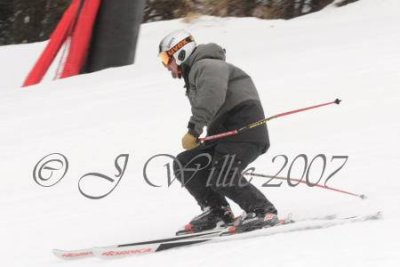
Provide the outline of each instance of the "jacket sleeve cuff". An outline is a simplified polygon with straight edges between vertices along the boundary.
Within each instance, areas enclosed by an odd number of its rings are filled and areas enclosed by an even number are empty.
[[[198,126],[194,123],[190,121],[188,124],[188,132],[192,135],[197,138],[201,135],[202,131],[202,127]]]

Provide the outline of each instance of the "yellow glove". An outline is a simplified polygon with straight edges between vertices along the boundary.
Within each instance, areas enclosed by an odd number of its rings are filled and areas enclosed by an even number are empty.
[[[190,150],[198,146],[199,146],[200,142],[199,144],[197,137],[194,136],[188,132],[188,133],[185,134],[182,139],[182,147],[186,150]]]

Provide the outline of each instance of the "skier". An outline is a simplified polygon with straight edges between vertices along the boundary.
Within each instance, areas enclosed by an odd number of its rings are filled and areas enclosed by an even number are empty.
[[[159,55],[163,64],[170,72],[174,78],[184,79],[187,96],[191,105],[192,115],[188,123],[188,130],[182,138],[182,145],[185,150],[177,156],[174,165],[175,175],[196,200],[200,206],[203,212],[192,220],[182,231],[191,233],[214,229],[219,226],[235,225],[236,231],[248,231],[274,225],[278,223],[277,211],[273,204],[253,185],[246,180],[241,174],[248,164],[254,161],[257,157],[266,152],[270,144],[266,125],[257,127],[238,135],[229,137],[212,142],[199,143],[198,138],[203,132],[203,128],[207,126],[207,135],[213,135],[240,128],[248,124],[264,119],[264,112],[256,89],[249,75],[237,67],[225,61],[225,50],[215,43],[197,45],[192,35],[188,31],[180,30],[169,34],[162,39],[159,46]],[[235,219],[228,203],[226,197],[238,204],[244,211],[243,215]]]

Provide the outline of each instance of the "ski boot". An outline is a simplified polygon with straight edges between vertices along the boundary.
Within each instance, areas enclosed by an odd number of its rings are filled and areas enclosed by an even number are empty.
[[[179,230],[176,234],[177,235],[190,234],[195,233],[217,229],[223,228],[233,224],[234,218],[231,208],[228,206],[222,206],[217,208],[205,207],[202,213],[191,220],[190,223],[185,226],[183,230]]]
[[[257,211],[246,213],[246,212],[241,216],[235,219],[233,225],[228,228],[230,234],[246,232],[251,231],[258,229],[270,227],[277,225],[281,223],[276,213],[274,212],[267,212],[264,210],[255,210]]]

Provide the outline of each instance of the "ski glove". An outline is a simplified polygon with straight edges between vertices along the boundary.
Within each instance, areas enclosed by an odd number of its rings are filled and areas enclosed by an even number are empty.
[[[186,150],[190,150],[196,147],[200,144],[197,137],[196,137],[189,132],[185,134],[182,139],[182,147]]]

